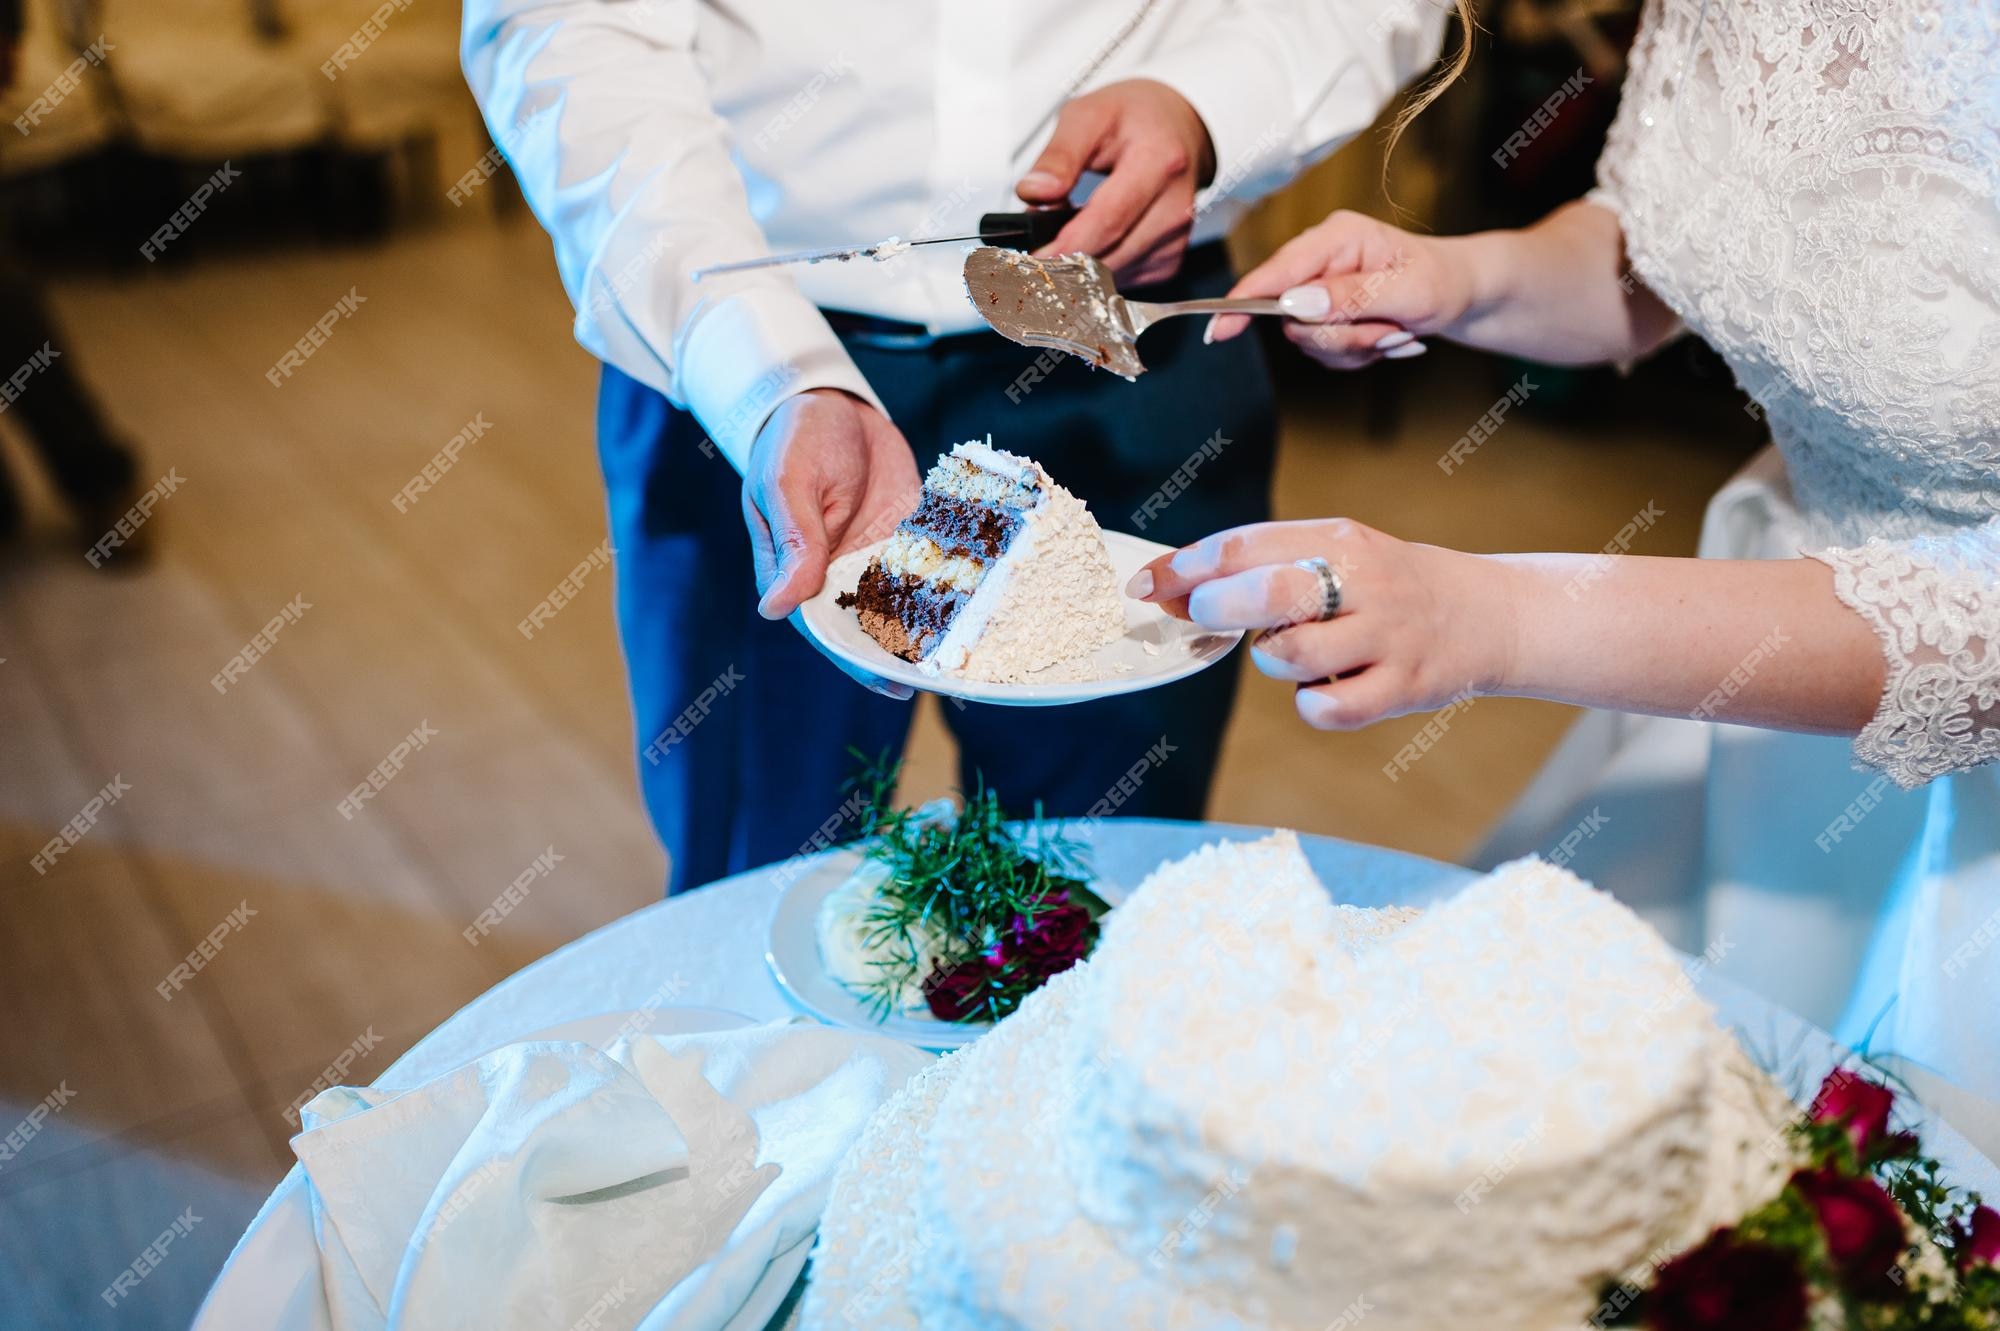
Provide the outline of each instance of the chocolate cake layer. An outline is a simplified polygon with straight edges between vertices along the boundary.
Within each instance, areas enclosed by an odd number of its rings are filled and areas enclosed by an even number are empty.
[[[902,528],[928,537],[949,554],[974,556],[989,562],[1000,557],[1022,523],[1021,511],[942,494],[926,487],[914,513],[901,524]]]
[[[919,662],[940,637],[970,595],[941,589],[937,585],[911,575],[895,576],[871,562],[861,575],[855,591],[835,598],[839,607],[855,609],[862,628],[886,650],[906,661]]]

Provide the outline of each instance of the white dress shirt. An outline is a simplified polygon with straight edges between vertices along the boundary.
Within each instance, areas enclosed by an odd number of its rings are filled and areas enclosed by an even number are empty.
[[[552,235],[561,276],[577,308],[576,338],[594,354],[689,409],[739,470],[764,419],[789,394],[830,386],[878,401],[819,311],[828,307],[920,324],[941,335],[980,326],[961,284],[962,245],[923,246],[885,262],[831,262],[690,281],[701,266],[796,248],[971,233],[981,212],[1020,208],[1011,187],[1035,160],[1065,99],[1118,80],[1147,76],[1177,89],[1203,118],[1216,152],[1215,182],[1197,200],[1196,240],[1219,237],[1244,206],[1370,125],[1402,84],[1436,58],[1449,5],[1442,0],[1021,0],[999,5],[950,0],[464,0],[463,67],[534,212]]]

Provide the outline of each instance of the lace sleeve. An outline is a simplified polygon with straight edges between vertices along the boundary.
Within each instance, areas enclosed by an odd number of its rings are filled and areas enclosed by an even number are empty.
[[[2000,518],[1953,534],[1890,542],[1877,538],[1860,547],[1808,552],[1832,569],[1839,598],[1872,625],[1883,645],[1888,668],[1883,697],[1876,714],[1853,742],[1859,762],[1888,774],[1905,789],[2000,758]]]

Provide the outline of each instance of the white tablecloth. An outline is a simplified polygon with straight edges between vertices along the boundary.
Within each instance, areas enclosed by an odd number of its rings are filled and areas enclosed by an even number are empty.
[[[500,1045],[579,1017],[676,1005],[722,1008],[764,1021],[795,1013],[764,963],[768,917],[784,883],[797,877],[797,865],[781,876],[781,865],[755,870],[650,906],[576,940],[501,982],[417,1043],[380,1076],[387,1084],[410,1084],[447,1072]],[[1338,901],[1365,906],[1425,905],[1451,893],[1475,877],[1467,869],[1401,853],[1322,837],[1303,836],[1300,841],[1315,870]],[[1092,847],[1093,867],[1100,878],[1129,892],[1162,860],[1183,856],[1211,840],[1259,838],[1268,828],[1116,819],[1069,829]],[[1841,1052],[1826,1036],[1787,1012],[1694,965],[1699,990],[1760,1054],[1770,1050],[1787,1072],[1813,1086]],[[2000,1196],[2000,1172],[1947,1126],[1931,1125],[1926,1142],[1963,1185]],[[217,1280],[226,1281],[270,1208],[268,1202]],[[223,1324],[198,1317],[197,1331]]]

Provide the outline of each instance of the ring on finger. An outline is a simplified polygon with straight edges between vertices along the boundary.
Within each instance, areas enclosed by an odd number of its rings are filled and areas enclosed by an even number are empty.
[[[1294,566],[1314,576],[1317,581],[1317,602],[1315,612],[1310,615],[1310,620],[1321,622],[1332,619],[1339,613],[1343,602],[1344,585],[1341,577],[1328,560],[1319,555],[1294,561]]]

